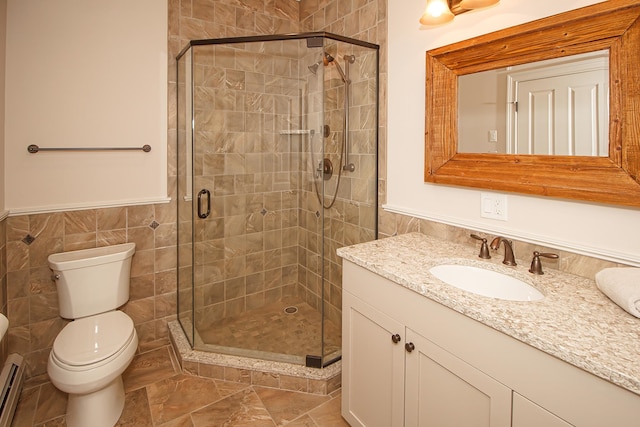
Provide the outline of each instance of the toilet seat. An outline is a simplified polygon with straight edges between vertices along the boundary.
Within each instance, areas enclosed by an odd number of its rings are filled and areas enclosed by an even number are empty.
[[[96,367],[108,362],[126,349],[128,345],[135,337],[135,332],[133,321],[124,313],[120,311],[113,311],[75,320],[64,327],[55,339],[52,350],[52,355],[55,362],[70,370],[82,370]]]

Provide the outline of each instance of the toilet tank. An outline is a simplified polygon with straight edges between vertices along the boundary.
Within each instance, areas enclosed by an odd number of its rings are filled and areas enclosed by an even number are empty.
[[[58,293],[60,316],[69,319],[75,319],[105,312],[116,309],[128,301],[129,297],[131,260],[135,250],[135,243],[122,244],[53,254],[48,257],[49,266],[53,271]]]

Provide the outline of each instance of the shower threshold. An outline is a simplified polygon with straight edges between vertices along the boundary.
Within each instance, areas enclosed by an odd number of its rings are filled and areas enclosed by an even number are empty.
[[[277,362],[241,356],[233,356],[221,353],[196,350],[192,349],[178,321],[174,320],[168,323],[171,342],[184,372],[199,376],[268,387],[326,395],[338,390],[341,385],[341,360],[321,369],[311,368],[294,363]]]

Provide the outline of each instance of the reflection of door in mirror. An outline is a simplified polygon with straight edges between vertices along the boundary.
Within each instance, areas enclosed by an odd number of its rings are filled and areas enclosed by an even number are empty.
[[[608,50],[590,53],[461,76],[458,80],[459,88],[459,129],[458,152],[553,155],[608,156]]]

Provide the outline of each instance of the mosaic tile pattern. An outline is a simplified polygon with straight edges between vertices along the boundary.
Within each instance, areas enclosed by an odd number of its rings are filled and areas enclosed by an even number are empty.
[[[234,348],[239,346],[244,350],[254,352],[258,355],[263,352],[298,356],[303,364],[306,355],[321,355],[323,324],[321,313],[314,309],[299,298],[288,298],[275,303],[219,320],[203,330],[198,331],[199,337],[202,341],[202,350],[213,346]],[[338,326],[327,320],[324,325],[325,341],[325,354],[333,354],[341,348],[341,332]],[[286,313],[285,308],[294,307],[297,311],[293,313]]]

